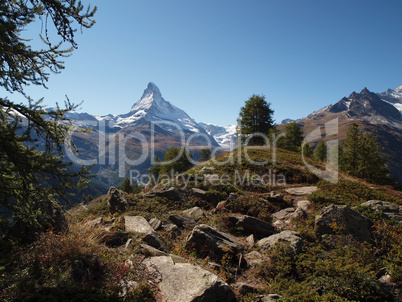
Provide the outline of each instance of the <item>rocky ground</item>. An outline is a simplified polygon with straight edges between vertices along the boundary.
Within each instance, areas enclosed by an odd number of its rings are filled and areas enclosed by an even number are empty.
[[[87,221],[86,225],[99,231],[104,230],[113,234],[105,244],[114,248],[127,250],[142,255],[141,267],[148,272],[158,299],[165,301],[276,301],[284,298],[281,292],[272,292],[265,279],[258,273],[259,269],[271,261],[270,254],[278,245],[286,246],[292,255],[301,254],[306,244],[306,235],[299,231],[299,224],[312,224],[317,241],[340,233],[351,242],[370,242],[373,238],[372,229],[373,221],[347,205],[329,205],[319,210],[316,205],[307,199],[308,195],[318,190],[317,186],[297,186],[261,194],[232,192],[224,201],[199,188],[189,188],[184,193],[173,187],[157,189],[131,197],[115,188],[111,188],[105,198],[110,218],[100,217]],[[361,205],[396,221],[402,221],[402,207],[394,203],[376,200],[369,200]],[[157,197],[160,203],[171,202],[180,204],[177,209],[163,213],[159,216],[153,212],[143,216],[137,215],[136,206],[142,202],[153,201]],[[371,280],[384,288],[384,296],[399,302],[401,288],[393,281],[387,270],[383,270],[383,274],[376,279]],[[258,201],[272,212],[269,217],[264,217],[263,213],[253,210],[257,217],[236,211],[235,206],[241,206],[243,199]],[[103,198],[75,212],[76,215],[99,205]],[[125,291],[129,291],[139,284],[125,280],[128,285]],[[322,288],[317,286],[316,291],[319,295]],[[122,238],[116,245],[116,237]],[[129,257],[127,263],[134,260]]]

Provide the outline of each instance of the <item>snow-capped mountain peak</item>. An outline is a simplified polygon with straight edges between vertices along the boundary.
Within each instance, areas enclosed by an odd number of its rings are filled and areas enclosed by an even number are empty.
[[[154,83],[150,82],[144,92],[140,100],[133,105],[129,113],[125,115],[121,115],[116,122],[117,125],[122,125],[132,123],[143,118],[148,121],[166,121],[173,122],[182,129],[194,132],[204,132],[204,130],[185,112],[164,99],[158,87]]]
[[[140,100],[133,105],[131,109],[131,112],[136,111],[143,109],[149,109],[152,105],[157,106],[163,107],[163,103],[166,102],[162,97],[162,95],[159,89],[154,83],[150,82],[144,92]]]
[[[394,90],[398,93],[402,93],[402,85],[401,85]]]

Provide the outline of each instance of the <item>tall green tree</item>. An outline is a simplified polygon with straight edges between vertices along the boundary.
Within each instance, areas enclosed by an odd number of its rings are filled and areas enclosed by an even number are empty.
[[[359,152],[361,137],[359,126],[355,122],[347,129],[346,140],[341,144],[342,152],[342,156],[340,159],[340,168],[344,171],[348,173],[356,176],[358,168],[359,162]]]
[[[248,142],[248,145],[265,145],[265,140],[263,136],[269,137],[270,130],[273,126],[273,115],[274,111],[270,107],[271,103],[267,103],[264,96],[256,95],[254,94],[246,101],[245,106],[241,108],[238,120],[238,134],[240,135],[242,143]],[[262,134],[262,136],[257,134]]]
[[[161,161],[159,157],[157,155],[154,160],[154,165],[148,169],[148,172],[150,176],[151,183],[155,184],[156,183],[160,180],[159,179],[161,172]]]
[[[41,105],[42,100],[34,101],[24,92],[27,85],[37,85],[45,87],[51,73],[59,73],[64,67],[63,58],[69,56],[77,46],[74,36],[78,28],[90,28],[94,23],[93,17],[96,10],[83,6],[81,2],[54,0],[10,0],[0,2],[0,86],[10,97],[0,97],[0,213],[11,218],[14,224],[26,227],[39,226],[44,220],[51,219],[54,208],[58,206],[60,198],[68,202],[68,194],[71,190],[85,185],[89,171],[85,169],[77,170],[63,160],[63,148],[66,140],[74,147],[68,134],[70,130],[69,121],[63,115],[67,112],[77,107],[67,99],[64,108],[58,107],[50,112]],[[20,36],[34,20],[42,20],[45,34],[42,38],[42,48],[35,49],[30,41]],[[51,26],[56,29],[60,41],[52,41],[47,34]],[[27,104],[14,102],[11,98],[18,93],[27,99]]]
[[[168,175],[173,172],[174,173],[180,173],[184,172],[192,167],[193,165],[190,159],[192,158],[191,153],[188,153],[184,147],[178,148],[173,147],[166,152],[164,156],[164,161],[162,164],[160,173]]]
[[[300,125],[295,122],[292,122],[285,125],[285,136],[280,138],[278,141],[278,147],[284,149],[289,150],[295,152],[299,152],[301,149],[301,145],[303,141],[303,131],[300,126]]]
[[[362,133],[358,125],[354,123],[349,127],[346,140],[341,144],[340,161],[340,168],[349,174],[377,184],[383,184],[394,183],[390,176],[390,170],[386,167],[387,159],[380,155],[382,150],[377,141],[377,137],[370,133]]]
[[[314,151],[314,156],[318,161],[322,161],[322,162],[326,160],[327,158],[327,144],[323,141],[321,141],[316,147]]]
[[[201,156],[200,161],[206,161],[210,159],[212,154],[212,152],[210,148],[204,148],[202,149],[198,152],[200,156]]]

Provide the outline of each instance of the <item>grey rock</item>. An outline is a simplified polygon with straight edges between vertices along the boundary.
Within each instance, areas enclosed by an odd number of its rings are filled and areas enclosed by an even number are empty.
[[[183,215],[187,216],[188,217],[194,218],[205,217],[204,213],[202,209],[198,207],[193,207],[193,208],[183,211]]]
[[[235,237],[231,235],[217,230],[205,224],[202,224],[195,227],[186,239],[186,243],[185,245],[187,249],[195,248],[199,252],[203,254],[208,254],[213,253],[218,256],[222,256],[227,253],[233,255],[238,254],[244,247],[242,243]]]
[[[153,230],[149,223],[148,223],[144,217],[140,216],[126,216],[124,217],[125,221],[125,230],[128,232],[132,232],[146,235],[152,232],[153,232]]]
[[[108,192],[107,194],[108,208],[110,213],[113,214],[118,213],[122,213],[128,210],[129,206],[129,203],[126,198],[124,192],[114,187],[111,187]]]
[[[268,295],[262,296],[259,301],[262,302],[271,302],[280,301],[283,297],[281,295],[275,294],[270,294]]]
[[[287,242],[296,253],[300,252],[304,244],[302,239],[296,232],[292,231],[281,231],[283,232],[262,239],[257,242],[257,244],[261,249],[262,250],[267,250],[274,247],[277,243],[282,242]]]
[[[142,241],[145,242],[151,246],[152,246],[158,249],[166,252],[170,252],[164,240],[163,239],[157,232],[153,231],[152,232],[146,235],[142,238]]]
[[[188,263],[174,263],[171,257],[162,256],[144,259],[144,263],[151,272],[159,274],[161,278],[160,287],[163,296],[163,300],[167,302],[198,302],[202,301],[215,302],[227,302],[236,301],[234,293],[230,289],[229,285],[220,278],[214,274],[201,268]]]
[[[381,211],[391,213],[402,214],[402,206],[399,205],[394,203],[382,201],[380,200],[371,200],[361,204],[361,206],[371,207],[372,208],[377,211]]]
[[[204,199],[206,198],[206,191],[198,188],[191,188],[191,193],[196,196],[201,198]]]
[[[393,220],[397,221],[402,222],[402,215],[397,214],[393,213],[384,213],[384,218],[388,219],[389,220]]]
[[[130,280],[121,280],[119,284],[121,289],[119,295],[120,297],[124,297],[131,291],[138,287],[138,283],[136,281]]]
[[[162,224],[160,220],[156,218],[152,218],[151,220],[150,218],[149,224],[152,228],[155,232],[156,231],[160,228]]]
[[[171,234],[175,238],[181,235],[182,232],[181,231],[176,225],[172,223],[170,223],[162,225],[162,229],[166,232]]]
[[[371,239],[370,229],[373,224],[373,222],[369,219],[356,211],[345,205],[330,205],[322,210],[320,215],[316,216],[315,221],[315,230],[318,235],[331,234],[336,234],[340,231],[344,234],[352,235],[353,238],[361,242],[368,241]],[[336,232],[332,227],[335,222],[336,224],[337,228]]]
[[[168,216],[168,220],[170,221],[176,225],[181,228],[184,227],[193,227],[196,223],[196,221],[192,218],[177,214],[176,214]]]
[[[308,195],[314,192],[318,189],[317,186],[308,186],[304,187],[300,187],[288,188],[284,190],[291,195],[300,196]]]
[[[291,213],[287,219],[305,219],[307,218],[307,214],[303,209],[299,208],[298,208],[292,213]]]
[[[275,219],[280,220],[287,219],[290,214],[294,213],[296,209],[293,207],[289,207],[291,208],[286,208],[281,210],[277,212],[272,214],[272,218]]]
[[[211,172],[215,170],[215,168],[213,167],[204,166],[200,171],[203,172]]]
[[[398,221],[402,222],[402,206],[399,205],[394,203],[382,201],[380,200],[371,200],[361,204],[361,206],[370,207],[376,211],[382,211],[385,219]]]
[[[163,197],[172,200],[176,201],[180,201],[184,203],[188,202],[188,198],[182,193],[175,188],[173,187],[169,187],[171,188],[160,190],[152,191],[144,195],[144,198]]]
[[[243,228],[245,232],[254,234],[257,238],[261,238],[274,234],[275,231],[273,226],[272,225],[268,223],[247,215],[237,214],[231,214],[229,217],[229,221],[233,224],[238,227],[242,227]]]
[[[125,216],[125,230],[128,232],[132,232],[140,234],[145,236],[141,239],[148,244],[158,249],[168,252],[168,248],[167,248],[166,244],[160,235],[154,231],[147,221],[143,217],[139,216]]]
[[[305,211],[309,210],[312,205],[310,201],[308,200],[300,200],[299,202],[298,200],[297,207],[300,208]]]
[[[125,249],[127,249],[132,245],[133,241],[131,238],[129,238],[126,243],[125,245]]]
[[[246,239],[245,239],[247,243],[250,248],[253,248],[255,244],[255,239],[253,234],[249,235],[251,236],[246,237]]]
[[[246,261],[248,266],[253,267],[260,265],[261,265],[265,258],[262,254],[256,251],[251,251],[253,252],[248,253],[243,256]]]

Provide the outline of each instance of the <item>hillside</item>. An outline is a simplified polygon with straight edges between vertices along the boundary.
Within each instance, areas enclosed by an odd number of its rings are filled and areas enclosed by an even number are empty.
[[[48,301],[60,297],[96,297],[96,301],[120,301],[124,295],[126,301],[277,301],[337,301],[400,301],[402,285],[402,257],[400,249],[402,242],[402,194],[388,187],[374,186],[357,179],[342,177],[336,185],[323,181],[307,170],[299,154],[283,150],[249,148],[224,153],[204,164],[194,167],[179,177],[136,195],[128,195],[111,187],[108,194],[74,208],[67,215],[70,226],[69,231],[59,235],[51,232],[41,235],[40,240],[13,255],[11,265],[0,264],[0,296],[7,301],[20,296],[20,301]],[[320,169],[320,165],[309,159],[310,163]]]

